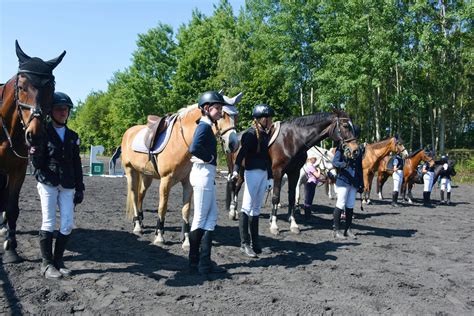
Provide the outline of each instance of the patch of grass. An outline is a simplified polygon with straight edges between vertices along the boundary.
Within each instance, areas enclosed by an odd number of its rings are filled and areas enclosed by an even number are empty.
[[[460,184],[467,183],[474,184],[474,158],[470,157],[470,158],[466,160],[462,160],[456,163],[455,169],[457,173],[455,177],[454,176],[454,181],[460,183]]]

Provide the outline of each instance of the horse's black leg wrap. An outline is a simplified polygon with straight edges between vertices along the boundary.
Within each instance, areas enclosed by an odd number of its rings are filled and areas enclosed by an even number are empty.
[[[155,231],[155,235],[158,235],[159,230],[163,235],[164,233],[164,221],[161,221],[160,218],[158,218],[156,227]]]

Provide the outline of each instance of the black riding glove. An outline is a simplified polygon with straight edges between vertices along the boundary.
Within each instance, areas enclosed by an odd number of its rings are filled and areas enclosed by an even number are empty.
[[[75,191],[73,202],[75,205],[78,204],[82,203],[84,196],[84,195],[83,191]]]

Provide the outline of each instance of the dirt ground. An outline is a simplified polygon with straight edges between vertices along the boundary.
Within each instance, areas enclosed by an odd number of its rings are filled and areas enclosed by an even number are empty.
[[[317,191],[311,220],[304,224],[300,218],[301,234],[295,235],[290,232],[282,209],[279,223],[281,234],[275,238],[268,230],[270,203],[265,206],[259,227],[264,246],[270,246],[273,253],[256,259],[249,259],[240,255],[238,223],[229,220],[224,209],[225,177],[217,179],[220,212],[213,251],[213,259],[228,270],[228,274],[216,275],[210,280],[186,273],[187,257],[180,244],[180,223],[181,187],[173,187],[166,224],[166,245],[162,248],[152,245],[158,196],[158,180],[153,184],[144,204],[146,232],[141,238],[133,235],[131,222],[125,218],[124,209],[126,190],[126,178],[85,177],[86,199],[76,210],[76,226],[65,254],[66,264],[76,272],[71,278],[54,281],[43,279],[40,275],[40,257],[38,243],[38,232],[41,220],[40,204],[33,177],[28,175],[22,191],[20,206],[21,211],[18,227],[19,253],[26,261],[15,265],[0,265],[0,314],[156,314],[160,315],[253,314],[312,314],[405,314],[470,315],[474,313],[473,217],[474,185],[454,186],[452,197],[455,206],[441,206],[431,209],[420,206],[421,187],[417,186],[413,193],[418,199],[416,205],[391,208],[390,201],[391,179],[385,186],[386,199],[380,202],[373,193],[374,204],[361,211],[358,200],[354,227],[359,239],[352,241],[334,242],[331,233],[333,201],[324,196],[322,188]],[[438,202],[440,192],[436,187],[432,197]],[[282,201],[285,209],[287,199],[285,195]]]

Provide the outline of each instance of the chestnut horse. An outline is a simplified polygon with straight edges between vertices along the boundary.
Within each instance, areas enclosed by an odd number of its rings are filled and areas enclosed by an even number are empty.
[[[365,145],[363,158],[362,162],[364,183],[364,193],[363,202],[369,204],[371,203],[370,194],[373,178],[377,170],[382,159],[390,154],[395,152],[399,154],[403,153],[404,156],[408,155],[406,149],[397,136],[395,136],[388,139],[378,142],[370,144]]]
[[[412,201],[411,196],[411,191],[414,183],[413,180],[417,172],[417,168],[421,160],[422,161],[429,162],[433,162],[433,158],[427,154],[423,149],[419,149],[408,156],[404,159],[403,176],[403,181],[402,185],[401,194],[403,194],[403,199],[405,199],[405,195],[408,186],[408,201],[411,205]],[[383,193],[382,195],[383,186],[389,176],[393,175],[393,170],[387,168],[387,166],[391,157],[387,156],[381,160],[378,170],[377,183],[377,192],[379,196],[379,199],[383,199]]]
[[[2,231],[6,236],[3,246],[5,251],[2,259],[3,263],[16,263],[22,261],[16,250],[17,246],[16,233],[16,224],[19,214],[19,194],[24,181],[28,162],[28,155],[29,147],[36,146],[40,143],[43,133],[43,120],[48,111],[54,92],[54,77],[51,72],[61,61],[65,54],[65,50],[59,57],[46,62],[37,57],[30,57],[24,53],[16,40],[16,54],[19,60],[19,69],[17,74],[0,87],[0,212],[4,212],[2,217],[4,221]]]
[[[337,142],[342,142],[346,153],[352,155],[358,155],[359,147],[354,136],[354,130],[352,122],[349,116],[344,111],[336,110],[333,112],[324,112],[298,117],[281,122],[280,129],[276,138],[269,148],[269,153],[272,163],[272,168],[274,183],[272,201],[272,214],[270,218],[270,232],[275,235],[279,234],[279,229],[277,225],[277,213],[280,200],[281,185],[284,174],[288,175],[288,217],[291,232],[296,233],[300,232],[294,216],[295,204],[295,190],[300,170],[307,158],[307,150],[326,138],[329,137]],[[243,182],[243,174],[244,168],[241,168],[241,174],[237,182],[227,186],[231,201],[227,206],[229,210],[229,218],[237,218],[236,213],[238,193]],[[272,136],[276,131],[274,123],[270,132]],[[236,152],[231,159],[235,160]],[[231,209],[230,204],[234,205]]]
[[[197,122],[201,117],[201,110],[194,104],[178,111],[176,120],[173,126],[168,143],[162,152],[155,155],[158,173],[150,161],[148,154],[136,152],[132,149],[132,143],[136,134],[146,126],[137,125],[130,128],[124,133],[121,146],[122,154],[122,164],[124,168],[128,183],[126,209],[127,217],[133,218],[134,226],[133,233],[140,235],[143,233],[143,201],[147,190],[154,179],[160,179],[158,217],[155,233],[154,245],[161,245],[165,244],[164,235],[164,226],[170,190],[176,183],[181,182],[183,188],[182,227],[182,248],[186,250],[190,247],[188,235],[190,227],[189,223],[192,188],[189,177],[192,166],[191,155],[188,150],[193,138],[194,133],[197,126]],[[238,111],[232,106],[240,101],[241,94],[231,99],[224,97],[231,106],[223,106],[223,116],[213,128],[226,153],[234,151],[239,147],[235,127],[235,119]]]

